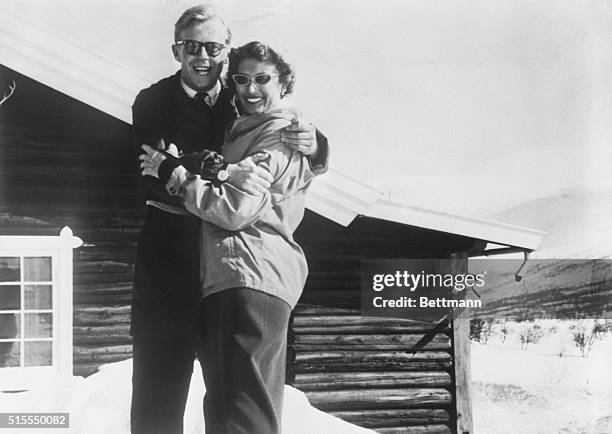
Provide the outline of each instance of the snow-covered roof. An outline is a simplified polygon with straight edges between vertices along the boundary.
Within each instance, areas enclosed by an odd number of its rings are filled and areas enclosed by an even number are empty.
[[[0,29],[0,63],[33,79],[102,111],[127,123],[131,123],[131,105],[138,91],[151,84],[148,80],[134,72],[87,49],[55,32],[20,17],[7,8],[0,6],[2,17],[2,25]]]
[[[131,123],[131,105],[138,91],[150,85],[151,81],[135,72],[88,49],[49,29],[24,19],[5,7],[0,6],[3,17],[0,29],[0,63],[31,78],[127,123]],[[346,227],[359,215],[450,233],[510,246],[533,250],[538,247],[543,237],[543,232],[485,220],[455,215],[396,203],[385,199],[382,193],[337,170],[330,169],[328,173],[317,178],[311,188],[307,202],[308,208]]]
[[[478,239],[497,244],[533,250],[538,248],[545,233],[540,231],[487,220],[447,213],[399,203],[385,199],[384,194],[334,169],[330,169],[327,174],[317,177],[310,190],[307,201],[308,208],[328,218],[346,226],[352,222],[358,215],[390,221],[399,223]]]

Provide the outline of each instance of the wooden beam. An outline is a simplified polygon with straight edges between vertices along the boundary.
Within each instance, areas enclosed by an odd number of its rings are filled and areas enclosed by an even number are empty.
[[[407,426],[441,424],[447,424],[450,418],[448,412],[443,409],[387,409],[365,410],[357,410],[339,411],[331,412],[332,415],[359,426],[375,429],[379,427],[398,427]]]
[[[304,391],[317,391],[354,388],[362,389],[373,388],[396,387],[449,387],[451,384],[451,378],[449,374],[445,372],[428,371],[422,372],[408,372],[385,371],[381,372],[332,372],[300,373],[296,375],[295,381],[294,385]]]
[[[421,408],[424,406],[441,407],[451,404],[452,396],[450,392],[444,389],[436,388],[393,388],[391,389],[372,389],[354,390],[356,389],[327,391],[305,392],[309,402],[315,407],[324,411],[341,410],[361,410]]]
[[[470,388],[471,384],[471,361],[469,331],[470,327],[469,320],[468,311],[464,310],[454,318],[453,323],[453,336],[452,334],[455,368],[454,375],[455,379],[456,407],[456,429],[457,434],[473,434],[473,430],[471,392]],[[467,253],[456,253],[451,255],[451,273],[466,273],[468,270]]]

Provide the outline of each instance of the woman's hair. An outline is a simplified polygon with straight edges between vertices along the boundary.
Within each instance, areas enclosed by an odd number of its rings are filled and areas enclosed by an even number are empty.
[[[231,79],[232,75],[238,73],[238,66],[243,60],[250,59],[274,65],[280,75],[279,80],[284,86],[285,90],[281,97],[286,95],[292,93],[295,81],[295,73],[291,65],[286,62],[281,55],[268,46],[258,41],[254,41],[237,48],[232,48],[228,56],[229,60],[228,75],[230,79],[228,81],[232,89],[235,85]]]

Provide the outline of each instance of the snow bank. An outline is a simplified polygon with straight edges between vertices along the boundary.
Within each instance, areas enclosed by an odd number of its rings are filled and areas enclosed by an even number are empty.
[[[0,393],[0,408],[2,412],[59,412],[70,413],[70,430],[57,429],[53,431],[89,434],[129,434],[129,413],[131,393],[131,378],[132,364],[130,359],[124,361],[102,366],[97,373],[87,378],[76,377],[66,380],[52,380],[44,387],[22,393]],[[363,434],[374,432],[350,424],[311,407],[303,392],[286,385],[283,416],[284,420],[284,433],[293,434],[332,433],[337,434]],[[204,432],[204,422],[201,410],[201,401],[205,390],[199,365],[195,363],[185,416],[185,434],[200,434]],[[16,429],[15,434],[25,434],[38,431],[33,429]],[[2,429],[2,434],[10,434],[12,430]]]
[[[504,344],[493,341],[485,345],[472,342],[472,364],[474,431],[479,434],[523,433],[527,434],[546,433],[612,433],[612,337],[597,344],[588,359],[581,357],[577,349],[564,347],[564,357],[559,357],[561,342],[553,336],[540,344],[534,344],[525,351],[520,351],[520,344],[511,341]]]

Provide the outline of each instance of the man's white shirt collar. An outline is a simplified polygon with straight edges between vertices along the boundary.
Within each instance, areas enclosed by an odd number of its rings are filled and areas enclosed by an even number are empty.
[[[206,104],[212,108],[215,104],[217,100],[222,89],[221,82],[217,81],[214,87],[206,92],[207,96],[205,100]],[[193,99],[198,92],[186,85],[182,79],[180,82],[183,89],[188,96]]]

